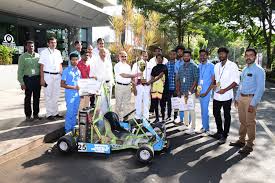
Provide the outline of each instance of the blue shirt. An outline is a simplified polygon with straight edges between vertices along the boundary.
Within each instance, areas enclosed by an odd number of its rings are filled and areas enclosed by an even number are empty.
[[[175,91],[175,73],[176,75],[175,70],[175,61],[168,61],[166,65],[167,65],[168,70],[168,74],[169,90],[171,91]]]
[[[62,79],[60,80],[64,80],[66,85],[75,86],[79,85],[78,84],[78,82],[80,78],[81,74],[78,68],[76,67],[68,66],[70,67],[68,67],[64,70],[62,74]],[[65,92],[65,93],[74,92],[74,93],[78,93],[78,90],[71,89],[67,89],[66,87]]]
[[[251,101],[250,105],[255,106],[259,103],[263,95],[265,88],[265,73],[264,69],[260,66],[258,64],[254,63],[253,65],[248,66],[243,69],[241,76],[241,80],[236,96],[236,100],[239,100],[241,94],[254,94],[254,95]]]
[[[179,70],[179,69],[184,63],[184,61],[179,59],[177,61],[176,59],[175,66],[175,73],[177,74]],[[190,63],[194,63],[194,62],[191,58]]]
[[[213,64],[209,62],[208,62],[204,64],[199,64],[199,78],[198,85],[202,86],[202,89],[200,93],[201,94],[205,93],[208,89],[212,82],[212,78],[214,75],[214,64]]]
[[[188,63],[184,63],[182,67],[179,68],[178,75],[178,79],[180,82],[181,92],[184,94],[188,94],[189,91],[193,84],[193,83],[198,81],[199,75],[199,70],[196,64],[189,62]],[[190,91],[192,93],[194,93],[194,91]]]

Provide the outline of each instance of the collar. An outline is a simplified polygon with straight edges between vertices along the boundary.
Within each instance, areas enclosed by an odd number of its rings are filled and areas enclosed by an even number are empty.
[[[256,64],[256,62],[252,63],[254,64],[248,65],[247,64],[247,68],[251,68],[255,66]]]

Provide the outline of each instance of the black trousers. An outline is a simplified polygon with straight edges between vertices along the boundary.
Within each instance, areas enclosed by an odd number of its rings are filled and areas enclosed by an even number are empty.
[[[231,121],[231,109],[232,99],[231,99],[227,101],[220,101],[214,100],[213,103],[213,115],[214,115],[217,128],[217,133],[222,135],[223,137],[227,138],[230,129]],[[223,129],[221,114],[221,108],[223,108],[224,114],[224,127]]]
[[[169,117],[171,117],[172,107],[171,99],[172,97],[176,97],[177,95],[175,91],[169,91],[169,94],[168,94],[166,102],[167,102],[168,116]],[[177,112],[174,112],[174,119],[177,118]]]
[[[31,102],[31,98],[33,94],[33,115],[35,116],[39,114],[40,93],[41,89],[40,80],[40,76],[31,76],[33,77],[24,76],[23,79],[26,87],[25,94],[24,106],[24,110],[26,117],[31,117],[32,113]]]
[[[158,107],[160,103],[161,111],[162,119],[166,118],[165,117],[165,106],[168,94],[163,94],[162,97],[162,99],[153,99],[152,98],[151,103],[153,110],[155,113],[156,120],[159,120],[159,109]]]

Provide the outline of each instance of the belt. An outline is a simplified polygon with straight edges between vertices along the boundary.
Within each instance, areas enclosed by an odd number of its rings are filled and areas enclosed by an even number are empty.
[[[44,73],[56,75],[61,73],[58,72],[52,72],[44,71]]]
[[[253,97],[255,95],[253,94],[242,94],[241,92],[241,96],[244,97]]]
[[[131,83],[126,84],[118,82],[116,82],[118,85],[122,85],[127,86],[131,84]]]
[[[36,77],[40,77],[40,75],[25,75],[22,77],[29,77],[27,78]]]

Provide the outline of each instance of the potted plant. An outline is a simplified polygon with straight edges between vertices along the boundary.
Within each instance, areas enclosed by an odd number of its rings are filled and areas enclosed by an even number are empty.
[[[5,65],[12,64],[13,49],[9,47],[2,45],[0,45],[0,65]]]

